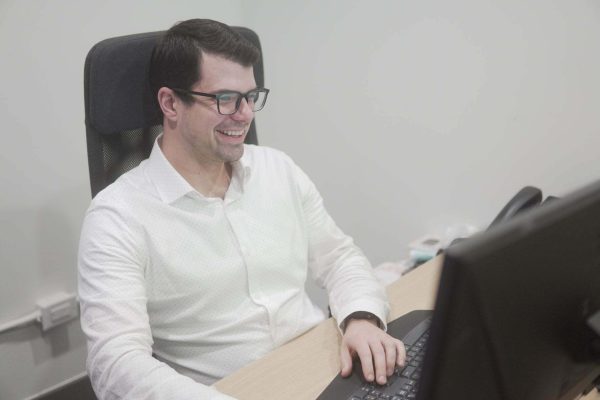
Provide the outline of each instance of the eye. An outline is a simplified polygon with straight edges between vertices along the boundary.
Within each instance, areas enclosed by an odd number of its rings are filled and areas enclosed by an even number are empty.
[[[251,102],[255,102],[258,100],[259,96],[259,92],[257,91],[252,91],[247,94],[247,101]]]
[[[220,93],[217,95],[218,100],[222,103],[225,103],[236,102],[239,95],[236,93]]]

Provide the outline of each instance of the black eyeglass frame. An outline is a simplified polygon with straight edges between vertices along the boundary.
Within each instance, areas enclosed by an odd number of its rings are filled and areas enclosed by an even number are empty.
[[[266,88],[256,88],[244,93],[236,91],[230,90],[214,93],[215,94],[194,91],[186,89],[176,88],[171,88],[171,90],[177,92],[206,97],[212,98],[216,99],[217,103],[217,111],[222,115],[232,115],[236,113],[239,109],[243,97],[249,104],[248,96],[253,93],[259,92],[260,93],[264,93],[265,97],[259,109],[253,109],[253,112],[257,112],[263,109],[266,103],[268,95],[270,90]],[[235,94],[239,96],[236,102],[234,111],[230,113],[225,113],[221,112],[221,104],[220,102],[221,96],[230,95]]]

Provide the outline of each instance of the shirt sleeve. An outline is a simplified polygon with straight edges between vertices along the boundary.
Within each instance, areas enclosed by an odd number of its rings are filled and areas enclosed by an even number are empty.
[[[322,198],[314,184],[300,168],[295,166],[297,180],[302,198],[302,203],[309,236],[309,270],[316,283],[327,290],[330,309],[339,326],[347,316],[356,311],[366,311],[372,313],[380,319],[385,330],[389,306],[385,290],[381,284],[374,276],[371,265],[363,253],[354,243],[352,238],[342,232],[325,209]]]
[[[78,260],[78,291],[81,308],[81,325],[86,336],[88,349],[87,370],[95,392],[99,400],[128,399],[208,399],[229,400],[233,398],[218,392],[215,388],[201,384],[177,372],[172,368],[152,356],[152,337],[146,305],[146,295],[144,275],[145,255],[140,245],[141,237],[119,211],[109,206],[96,206],[89,210],[84,221],[80,240]]]

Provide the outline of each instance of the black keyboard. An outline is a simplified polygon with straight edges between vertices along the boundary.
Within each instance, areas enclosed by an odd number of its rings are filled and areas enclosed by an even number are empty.
[[[424,353],[429,335],[429,330],[431,322],[431,313],[427,311],[414,311],[388,324],[388,333],[393,336],[402,340],[406,348],[407,356],[404,367],[397,367],[393,375],[388,377],[386,385],[368,382],[363,378],[362,369],[359,362],[355,362],[354,370],[352,376],[348,378],[342,378],[339,374],[320,395],[317,400],[402,400],[415,399],[421,372]]]
[[[412,329],[402,340],[406,349],[407,355],[405,366],[396,368],[393,375],[389,377],[385,385],[380,385],[376,383],[364,382],[360,388],[355,389],[353,393],[346,399],[351,400],[404,400],[415,399],[424,356],[424,352],[429,334],[430,318],[427,318]]]

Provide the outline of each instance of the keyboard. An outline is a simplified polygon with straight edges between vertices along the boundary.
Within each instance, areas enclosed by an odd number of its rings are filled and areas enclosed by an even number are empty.
[[[338,399],[353,400],[404,400],[415,399],[421,372],[424,353],[427,343],[431,321],[431,313],[424,311],[416,311],[388,324],[388,333],[393,336],[402,340],[406,348],[407,356],[404,367],[397,367],[392,376],[388,377],[388,382],[384,385],[368,382],[363,377],[360,362],[355,362],[354,372],[350,378],[343,378],[338,375],[317,399],[320,400]]]
[[[388,381],[385,385],[381,385],[364,381],[362,386],[354,391],[347,399],[352,400],[404,400],[415,399],[422,367],[421,367],[424,356],[424,352],[429,335],[430,317],[420,323],[409,332],[402,340],[405,346],[407,355],[405,366],[396,368],[393,375],[388,377]]]

